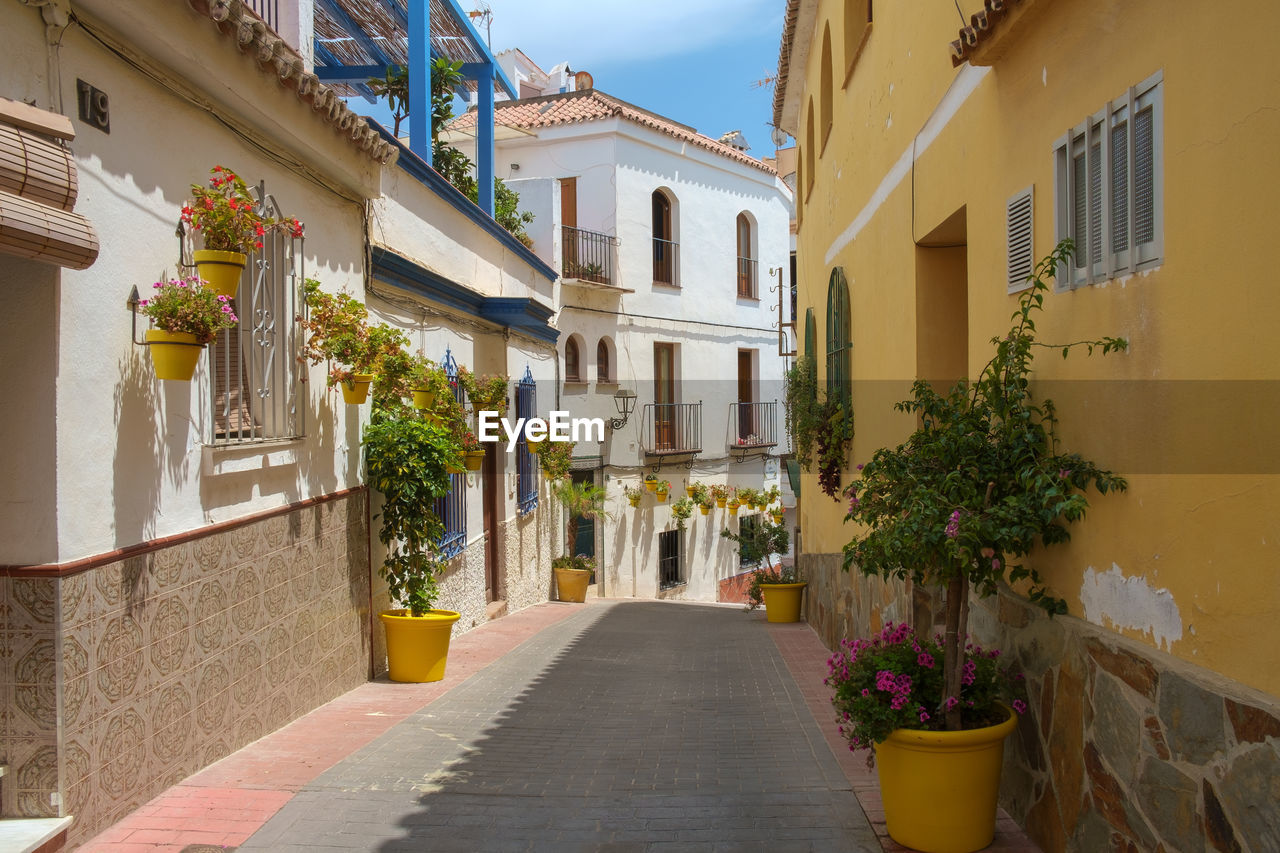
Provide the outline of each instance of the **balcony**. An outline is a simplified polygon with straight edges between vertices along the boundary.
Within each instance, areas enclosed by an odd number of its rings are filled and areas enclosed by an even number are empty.
[[[771,402],[738,402],[729,404],[729,421],[727,433],[730,455],[736,455],[740,461],[753,454],[765,454],[778,443],[777,416],[778,401]]]
[[[741,298],[758,299],[758,261],[752,258],[738,257],[737,262],[737,296]]]
[[[617,287],[617,238],[605,234],[569,226],[562,226],[562,274],[564,278],[613,287]]]
[[[672,456],[689,456],[685,466],[692,466],[692,457],[702,452],[701,402],[695,403],[649,403],[644,406],[642,418],[642,443],[645,455],[659,458],[655,471],[661,467],[662,458]]]
[[[654,237],[653,242],[653,282],[673,286],[680,286],[677,277],[679,243]]]

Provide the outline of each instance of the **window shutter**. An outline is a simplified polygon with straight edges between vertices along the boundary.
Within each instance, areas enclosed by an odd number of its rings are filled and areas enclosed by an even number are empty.
[[[1100,141],[1094,141],[1088,147],[1088,198],[1089,207],[1088,250],[1087,255],[1091,278],[1095,272],[1093,266],[1102,262],[1102,217],[1103,197],[1102,174],[1102,153]]]
[[[1111,132],[1111,206],[1112,252],[1118,254],[1127,251],[1129,238],[1128,225],[1128,120],[1116,123]]]
[[[1088,270],[1087,253],[1088,248],[1087,231],[1087,208],[1086,165],[1084,153],[1073,153],[1071,174],[1073,213],[1072,237],[1074,244],[1073,267]]]
[[[1033,186],[1011,197],[1007,203],[1006,214],[1007,240],[1007,282],[1008,292],[1012,293],[1026,288],[1034,270]]]
[[[1154,162],[1154,109],[1149,106],[1136,113],[1134,122],[1135,146],[1134,180],[1135,216],[1135,243],[1140,245],[1154,241],[1155,199]]]

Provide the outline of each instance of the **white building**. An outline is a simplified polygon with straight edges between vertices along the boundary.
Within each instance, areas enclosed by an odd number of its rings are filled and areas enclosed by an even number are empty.
[[[536,253],[562,273],[556,293],[562,407],[576,416],[618,418],[615,395],[629,390],[638,396],[633,413],[607,433],[605,442],[576,447],[578,474],[607,486],[611,517],[581,536],[577,552],[595,551],[603,595],[717,600],[741,572],[735,545],[719,533],[741,523],[722,508],[705,517],[695,510],[683,534],[676,530],[670,507],[691,481],[758,488],[781,484],[778,454],[786,450],[780,398],[784,361],[779,355],[778,310],[780,282],[788,282],[790,191],[771,166],[695,130],[590,88],[498,103],[495,172],[521,195],[521,207],[537,216],[528,229]],[[647,493],[639,510],[630,509],[621,491],[651,473],[674,484],[666,506]],[[473,110],[450,125],[452,142],[467,153],[475,121]]]

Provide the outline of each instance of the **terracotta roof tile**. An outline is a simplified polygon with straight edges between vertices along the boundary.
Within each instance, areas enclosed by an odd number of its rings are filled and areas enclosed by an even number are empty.
[[[495,104],[495,124],[528,129],[574,124],[617,117],[645,126],[773,175],[777,172],[771,166],[732,147],[699,133],[692,128],[612,97],[595,89],[510,101],[502,101]],[[461,130],[476,127],[476,113],[473,108],[450,123],[450,127]]]
[[[1023,5],[1024,0],[984,0],[984,8],[971,16],[969,25],[962,28],[958,31],[959,38],[950,43],[953,66],[958,66],[969,60],[974,53],[998,34],[1000,21],[1013,12],[1016,6]]]

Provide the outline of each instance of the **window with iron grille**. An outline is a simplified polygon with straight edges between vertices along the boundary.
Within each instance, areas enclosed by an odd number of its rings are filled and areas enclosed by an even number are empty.
[[[518,514],[525,514],[536,508],[538,503],[537,475],[535,470],[533,457],[528,448],[526,439],[522,431],[517,441],[516,451]],[[516,388],[516,410],[517,418],[530,419],[537,416],[536,385],[528,366],[526,371]]]
[[[684,583],[681,567],[681,538],[679,530],[659,532],[659,584],[661,589],[672,587]]]
[[[826,378],[828,399],[840,401],[846,408],[850,402],[850,303],[847,283],[841,267],[834,267],[829,282],[826,326]]]
[[[301,380],[297,332],[298,292],[303,276],[303,239],[282,231],[271,231],[262,238],[263,245],[250,253],[232,306],[240,321],[235,328],[223,330],[209,348],[212,401],[211,442],[216,446],[236,445],[301,437],[304,433],[304,411],[297,406],[298,387]],[[258,200],[256,213],[279,220],[286,218],[273,197],[267,194],[263,183],[251,189]]]
[[[447,559],[463,551],[466,544],[466,474],[451,474],[451,491],[446,495],[435,500],[433,510],[441,520],[444,530],[438,546],[441,556]],[[456,400],[465,407],[465,393],[458,380],[456,362],[447,347],[442,364]]]
[[[742,516],[739,520],[739,562],[740,568],[753,567],[760,563],[760,555],[756,553],[749,543],[759,523],[759,518],[755,516]]]
[[[1057,240],[1071,238],[1076,249],[1067,274],[1058,276],[1058,288],[1065,289],[1095,283],[1159,264],[1163,253],[1162,179],[1162,73],[1157,73],[1075,127],[1055,143],[1055,207]]]

